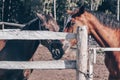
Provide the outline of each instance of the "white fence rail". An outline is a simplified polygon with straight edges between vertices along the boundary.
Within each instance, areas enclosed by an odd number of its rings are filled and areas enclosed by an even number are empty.
[[[65,60],[55,60],[53,61],[30,61],[32,62],[28,61],[30,62],[26,61],[22,62],[18,61],[0,61],[0,68],[3,69],[76,69],[76,61],[74,60],[67,60],[69,61]]]
[[[20,28],[26,26],[23,24],[12,23],[6,22],[0,22],[0,24],[4,30],[5,25],[11,26],[15,27],[13,26]]]
[[[54,39],[52,40],[59,39],[68,39],[75,38],[75,34],[69,33],[58,32],[46,31],[25,31],[15,30],[11,30],[3,31],[5,30],[1,31],[0,32],[0,39],[13,40],[13,39],[26,40],[24,39],[29,40],[38,40],[42,39],[40,40],[49,39]]]
[[[120,51],[120,48],[90,48],[88,49],[93,49],[97,51]]]

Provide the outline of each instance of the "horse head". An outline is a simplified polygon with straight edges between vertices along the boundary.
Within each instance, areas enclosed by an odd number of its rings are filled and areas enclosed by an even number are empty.
[[[53,14],[44,15],[37,13],[37,15],[40,20],[40,24],[39,28],[43,30],[45,30],[57,32],[59,31],[59,27],[57,23],[54,19],[52,15]],[[63,55],[64,54],[64,50],[62,48],[62,43],[58,40],[41,40],[41,44],[44,44],[42,45],[47,46],[52,55],[53,58],[57,60],[61,58]]]

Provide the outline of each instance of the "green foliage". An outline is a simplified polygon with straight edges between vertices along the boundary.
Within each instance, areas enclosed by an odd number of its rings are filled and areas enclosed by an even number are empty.
[[[0,0],[0,21],[2,21],[2,8],[3,4],[2,6],[2,0]]]
[[[101,5],[100,5],[98,10],[101,11],[108,13],[116,14],[117,10],[117,0],[113,0],[109,1],[110,0],[104,0]]]
[[[66,9],[68,8],[68,4],[67,0],[57,0],[56,3],[57,4],[58,4],[56,7],[56,11],[57,15],[56,13],[57,17],[57,20],[60,26],[63,26],[64,24],[64,20]]]
[[[36,12],[39,12],[44,14],[48,14],[50,12],[54,13],[53,6],[54,6],[53,1],[54,0],[5,0],[4,4],[3,1],[4,0],[0,0],[0,21],[2,21],[2,14],[3,16],[3,21],[19,23],[26,23],[32,19],[36,17]],[[73,8],[80,7],[84,2],[85,7],[89,8],[90,10],[91,4],[91,0],[56,0],[56,11],[57,21],[60,26],[61,26],[61,30],[63,28],[66,16],[67,16],[66,11],[67,9],[71,9],[72,10]],[[116,9],[117,4],[117,0],[94,0],[95,4],[99,5],[97,6],[99,11],[107,12],[112,14],[116,14],[117,10],[116,12],[117,7]]]

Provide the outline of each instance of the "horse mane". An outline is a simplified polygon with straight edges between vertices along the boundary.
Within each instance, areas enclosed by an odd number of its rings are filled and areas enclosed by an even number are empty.
[[[36,21],[40,21],[40,23],[44,23],[43,22],[43,20],[41,20],[41,19],[37,17],[38,18],[33,19],[27,23],[25,25],[22,29],[23,30],[38,30],[39,26],[38,25],[39,25],[39,22]],[[46,22],[50,21],[54,21],[53,17],[52,17],[49,15],[43,15],[45,16],[45,20]],[[37,23],[38,23],[37,25],[36,22]]]
[[[92,11],[87,8],[86,8],[83,6],[78,9],[73,10],[75,11],[67,11],[68,14],[72,14],[71,15],[70,17],[75,18],[77,16],[81,16],[79,15],[84,14],[84,11],[88,11],[87,12],[92,14],[93,15],[104,25],[111,28],[116,29],[120,29],[120,21],[118,21],[116,16],[112,14],[108,14],[98,11]],[[68,26],[70,25],[68,24],[67,24]],[[82,9],[82,10],[81,11],[81,9]],[[80,10],[80,11],[79,12],[79,10]],[[81,14],[81,12],[82,12],[82,13]],[[68,21],[68,23],[69,23],[69,22]]]
[[[102,12],[94,11],[87,11],[93,14],[95,16],[96,16],[99,21],[106,26],[114,29],[120,29],[120,21],[118,21],[116,16],[112,14],[106,14]]]

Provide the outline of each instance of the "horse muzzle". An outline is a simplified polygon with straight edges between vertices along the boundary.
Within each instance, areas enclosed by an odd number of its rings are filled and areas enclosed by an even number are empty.
[[[64,54],[64,50],[63,50],[61,42],[59,40],[56,40],[52,41],[49,47],[49,49],[52,55],[53,59],[57,60],[62,58],[63,54]]]

